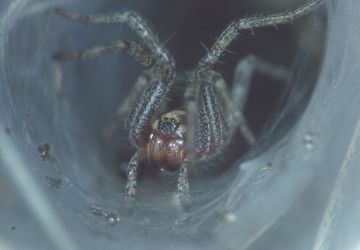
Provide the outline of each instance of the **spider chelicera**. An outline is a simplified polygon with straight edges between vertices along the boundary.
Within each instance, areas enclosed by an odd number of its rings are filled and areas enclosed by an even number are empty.
[[[172,171],[179,170],[179,174],[177,187],[181,204],[186,204],[189,199],[188,169],[196,161],[207,160],[215,156],[229,140],[237,128],[250,146],[255,142],[255,138],[242,113],[252,75],[256,71],[278,79],[286,79],[287,72],[283,67],[272,64],[254,56],[249,56],[241,60],[236,67],[233,88],[229,91],[224,80],[220,74],[211,69],[232,42],[238,37],[241,31],[246,30],[289,23],[309,13],[321,4],[325,0],[312,0],[294,10],[265,16],[260,15],[236,20],[229,24],[222,32],[194,70],[186,73],[185,81],[177,81],[174,60],[158,39],[147,23],[138,13],[130,11],[121,11],[113,13],[96,15],[78,15],[59,8],[54,11],[58,14],[71,20],[89,24],[126,23],[142,40],[141,44],[127,40],[117,40],[105,45],[74,52],[59,52],[54,54],[54,58],[59,60],[92,58],[111,52],[126,52],[147,69],[136,82],[130,94],[122,103],[114,120],[106,130],[107,134],[111,134],[119,120],[123,119],[124,115],[128,113],[127,122],[131,141],[137,146],[137,150],[130,160],[127,171],[126,198],[132,202],[136,199],[137,173],[139,164],[144,161],[150,162],[161,171]],[[159,110],[172,86],[185,82],[186,86],[183,109],[175,110],[159,115]]]

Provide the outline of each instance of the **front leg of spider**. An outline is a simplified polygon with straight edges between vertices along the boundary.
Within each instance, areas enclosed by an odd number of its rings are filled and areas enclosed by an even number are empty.
[[[77,52],[59,53],[54,56],[60,59],[84,59],[99,56],[106,53],[117,52],[126,52],[142,65],[147,68],[151,68],[152,76],[143,89],[130,109],[128,123],[129,132],[131,141],[139,148],[131,159],[129,163],[127,172],[128,180],[126,186],[126,197],[132,204],[136,197],[137,175],[137,170],[140,162],[148,157],[146,150],[149,145],[149,135],[151,131],[151,120],[155,112],[158,108],[162,99],[169,91],[173,83],[175,76],[175,64],[172,57],[162,45],[146,21],[139,14],[129,11],[119,11],[107,14],[91,15],[80,15],[58,8],[54,10],[59,15],[71,20],[88,24],[124,23],[143,40],[144,45],[140,45],[134,42],[125,40],[120,40],[104,46],[99,46]]]
[[[129,162],[127,172],[127,177],[128,179],[126,185],[126,197],[129,203],[132,204],[135,200],[136,196],[137,178],[137,172],[140,161],[141,161],[139,153],[137,152],[131,159]]]
[[[180,201],[186,211],[187,210],[190,198],[190,192],[188,177],[188,169],[195,161],[208,159],[214,156],[220,147],[223,146],[226,140],[226,135],[225,131],[227,127],[226,121],[222,113],[222,108],[215,89],[210,79],[205,80],[191,81],[185,94],[187,121],[187,130],[186,137],[187,155],[180,167],[180,171],[178,181],[178,190]]]
[[[168,75],[164,75],[163,77],[147,84],[147,85],[132,107],[131,106],[128,123],[130,138],[133,142],[133,143],[137,145],[138,149],[134,156],[131,159],[129,163],[127,172],[128,180],[126,186],[126,196],[127,200],[133,203],[136,197],[137,175],[137,169],[141,161],[148,157],[148,150],[151,134],[151,120],[155,112],[159,106],[162,99],[168,92],[174,78]],[[168,74],[175,74],[172,72]]]
[[[190,165],[190,161],[187,159],[185,159],[181,165],[180,168],[177,185],[178,193],[180,202],[185,211],[189,211],[190,191],[188,173],[188,169]]]

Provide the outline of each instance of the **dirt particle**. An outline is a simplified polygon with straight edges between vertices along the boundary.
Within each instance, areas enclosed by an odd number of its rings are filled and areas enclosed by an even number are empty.
[[[5,129],[5,133],[10,136],[12,133],[12,131],[10,127],[6,127]]]
[[[38,147],[38,152],[41,160],[43,161],[48,160],[50,155],[49,153],[50,149],[50,145],[46,143],[41,143]]]
[[[59,189],[61,187],[62,183],[61,179],[53,178],[47,176],[46,179],[47,180],[50,187],[55,189]]]

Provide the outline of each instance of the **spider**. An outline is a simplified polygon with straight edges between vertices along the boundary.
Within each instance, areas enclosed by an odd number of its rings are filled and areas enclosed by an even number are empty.
[[[130,55],[146,69],[135,83],[131,92],[120,106],[114,119],[105,131],[109,136],[120,121],[127,114],[127,126],[129,130],[130,139],[137,148],[136,152],[129,161],[127,171],[126,197],[129,202],[135,201],[137,188],[137,173],[139,165],[144,161],[151,162],[159,171],[179,171],[177,189],[182,204],[187,204],[190,197],[188,171],[192,164],[198,161],[209,160],[216,156],[229,141],[237,128],[249,145],[254,145],[255,137],[242,113],[252,75],[256,71],[280,79],[286,78],[287,72],[284,68],[251,55],[241,60],[236,67],[233,86],[230,92],[220,73],[214,71],[213,66],[224,53],[230,44],[240,35],[241,31],[246,30],[289,23],[309,13],[322,4],[325,0],[311,0],[294,10],[263,16],[259,15],[236,20],[230,23],[220,34],[212,46],[198,63],[194,70],[186,73],[185,80],[180,81],[176,77],[175,62],[169,52],[165,49],[147,23],[138,13],[131,11],[120,11],[113,13],[94,15],[79,15],[60,8],[55,9],[56,13],[70,20],[90,24],[123,23],[128,25],[141,39],[141,44],[128,40],[117,40],[108,44],[73,52],[56,52],[53,57],[58,60],[83,59],[93,58],[110,52],[124,52]],[[185,82],[186,86],[183,109],[172,110],[159,115],[159,110],[164,106],[165,98],[174,84],[180,84]]]

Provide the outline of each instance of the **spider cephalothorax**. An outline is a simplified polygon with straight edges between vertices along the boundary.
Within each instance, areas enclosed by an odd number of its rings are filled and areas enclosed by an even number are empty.
[[[254,136],[248,126],[242,114],[252,74],[256,71],[280,79],[287,78],[287,71],[283,68],[253,56],[249,56],[240,61],[235,71],[233,88],[229,91],[225,82],[220,74],[212,70],[213,66],[223,54],[227,48],[239,35],[240,31],[288,23],[310,12],[320,5],[325,0],[309,0],[309,2],[294,10],[271,15],[248,17],[236,20],[228,25],[219,36],[213,45],[191,73],[186,82],[186,88],[183,98],[183,110],[174,110],[166,113],[157,118],[155,116],[175,81],[175,62],[169,52],[165,49],[144,19],[139,14],[129,11],[122,11],[106,14],[84,16],[70,13],[62,9],[56,9],[56,13],[72,20],[90,24],[113,23],[126,23],[142,39],[141,43],[125,40],[118,40],[106,45],[75,52],[60,52],[53,55],[57,59],[83,59],[95,57],[112,52],[126,52],[147,69],[137,80],[129,96],[121,105],[114,121],[122,120],[125,114],[129,114],[127,117],[130,139],[139,148],[129,162],[127,173],[126,197],[131,201],[135,201],[137,182],[137,170],[140,163],[147,160],[162,171],[167,171],[179,170],[178,187],[179,197],[183,204],[189,199],[188,168],[196,161],[208,159],[216,154],[229,140],[237,128],[250,145],[255,142]],[[107,130],[108,135],[114,127],[113,123]]]

